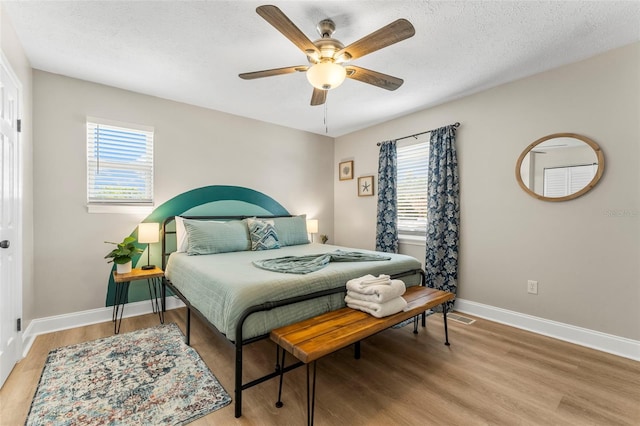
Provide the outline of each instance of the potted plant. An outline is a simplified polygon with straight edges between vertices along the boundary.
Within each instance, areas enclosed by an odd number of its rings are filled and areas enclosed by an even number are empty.
[[[112,259],[108,263],[114,262],[116,265],[116,272],[119,274],[131,272],[132,260],[133,255],[144,251],[134,245],[135,238],[130,236],[124,239],[121,243],[117,243],[106,241],[104,242],[118,246],[115,248],[105,256],[105,259]]]

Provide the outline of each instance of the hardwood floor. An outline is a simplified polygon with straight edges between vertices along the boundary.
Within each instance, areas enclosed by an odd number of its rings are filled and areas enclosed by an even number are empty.
[[[319,426],[328,425],[640,425],[640,363],[480,319],[470,325],[449,321],[450,348],[445,346],[441,315],[433,315],[417,336],[412,333],[412,326],[388,330],[372,337],[362,343],[362,359],[356,361],[350,348],[335,353],[319,360],[315,422]],[[112,322],[98,324],[39,336],[27,357],[18,364],[0,392],[0,425],[5,426],[23,425],[48,352],[54,348],[113,335]],[[192,425],[302,425],[306,420],[306,385],[304,367],[285,375],[282,409],[275,408],[274,403],[277,397],[277,379],[266,382],[243,392],[243,417],[235,420],[233,404],[195,421]],[[192,344],[228,392],[233,396],[234,346],[195,318],[192,322]],[[267,339],[247,346],[245,352],[245,381],[272,370],[275,363],[275,345]],[[151,314],[123,320],[121,333],[158,324],[157,316]],[[184,309],[167,312],[166,322],[175,322],[184,330]]]

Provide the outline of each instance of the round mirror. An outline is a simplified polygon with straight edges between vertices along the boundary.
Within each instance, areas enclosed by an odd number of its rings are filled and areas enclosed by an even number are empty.
[[[524,191],[536,198],[547,201],[564,201],[576,198],[586,193],[597,184],[604,171],[604,156],[599,146],[589,138],[574,133],[557,133],[540,138],[528,146],[523,152],[518,159],[515,172],[517,181]]]

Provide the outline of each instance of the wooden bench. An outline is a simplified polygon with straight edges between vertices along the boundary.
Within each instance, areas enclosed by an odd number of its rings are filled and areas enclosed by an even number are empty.
[[[454,299],[454,295],[448,292],[420,286],[407,287],[407,292],[403,296],[408,303],[406,310],[383,318],[377,318],[364,312],[346,307],[335,311],[328,312],[300,322],[272,330],[269,337],[283,350],[279,392],[277,406],[282,406],[281,393],[284,369],[284,350],[288,351],[301,361],[307,365],[307,415],[308,425],[313,425],[315,394],[316,360],[324,356],[353,344],[356,346],[356,358],[359,358],[359,345],[360,341],[410,318],[416,317],[427,310],[439,305],[443,305],[443,319],[445,334],[445,344],[449,346],[446,313],[446,302]],[[311,382],[310,374],[314,375]],[[314,372],[310,372],[310,366]]]

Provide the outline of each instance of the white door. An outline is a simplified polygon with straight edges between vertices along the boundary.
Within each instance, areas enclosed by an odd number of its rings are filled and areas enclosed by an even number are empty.
[[[20,154],[18,142],[19,84],[4,55],[0,54],[0,163],[2,168],[0,172],[0,335],[0,387],[4,382],[16,363],[21,358],[22,345],[20,333],[17,328],[18,321],[21,316],[22,282],[20,216],[21,212],[19,168]]]

